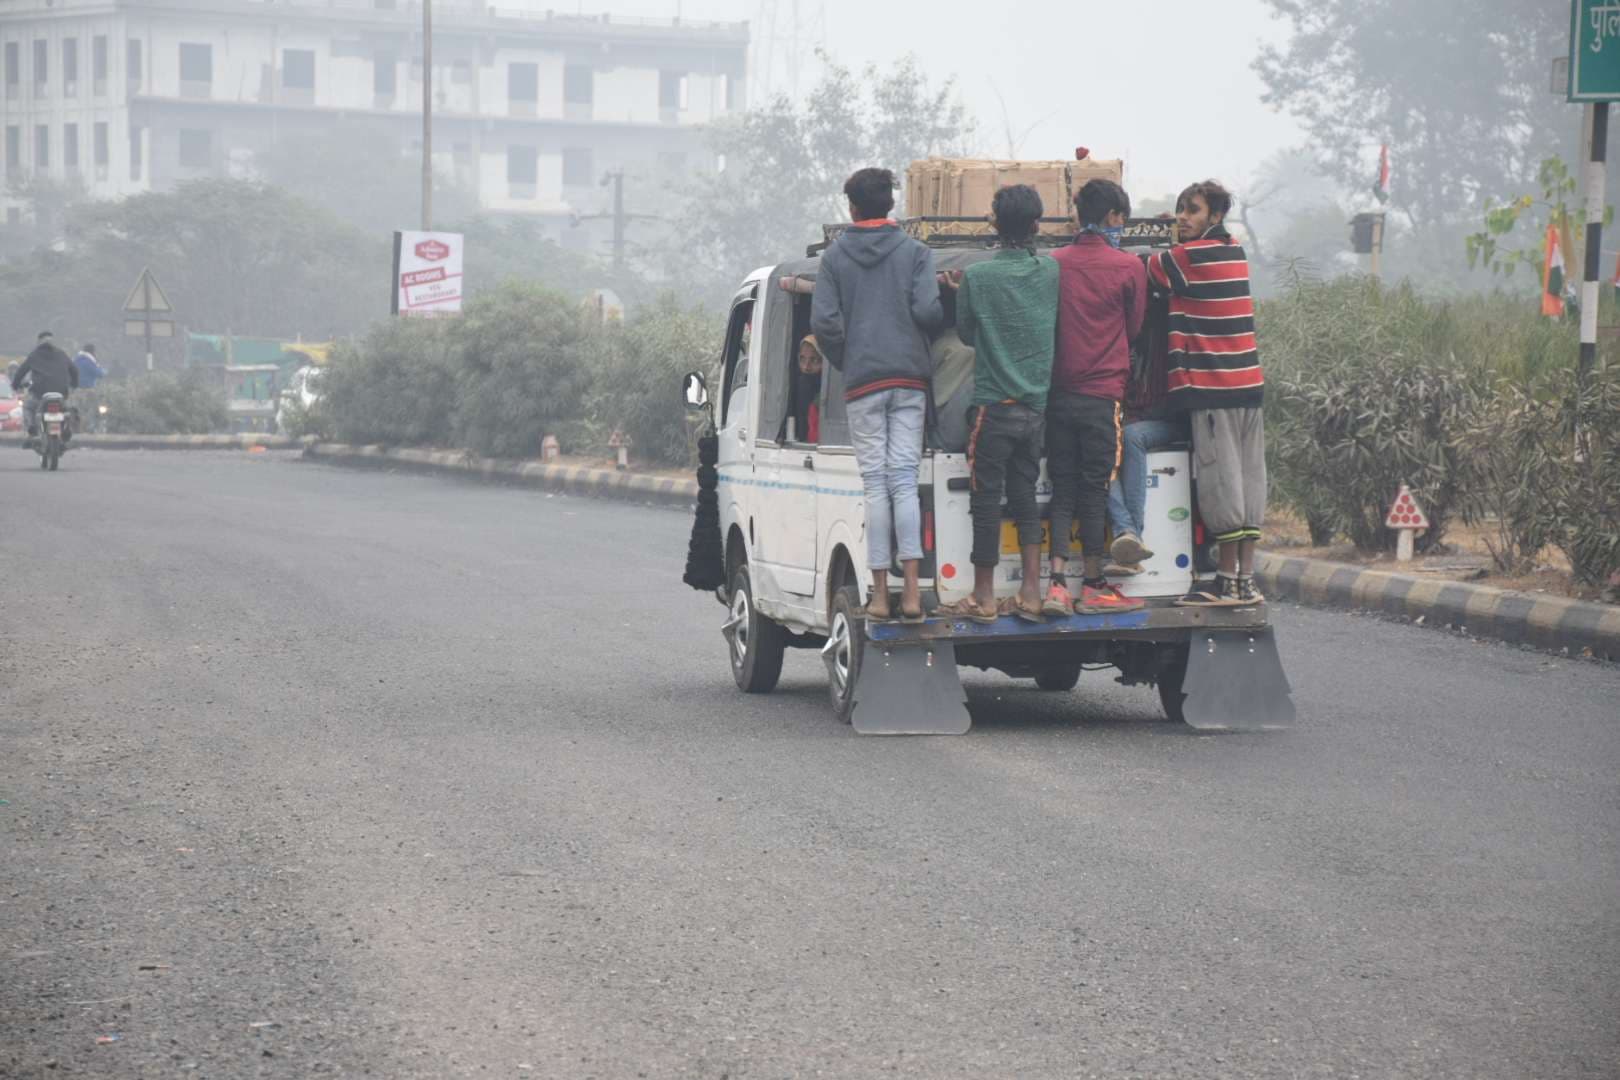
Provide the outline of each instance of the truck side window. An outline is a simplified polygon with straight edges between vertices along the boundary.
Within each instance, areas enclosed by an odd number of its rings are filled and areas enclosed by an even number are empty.
[[[722,426],[729,426],[732,422],[731,412],[736,391],[746,387],[748,380],[748,356],[754,301],[750,298],[739,301],[733,306],[727,332],[723,357],[724,391],[722,398]]]

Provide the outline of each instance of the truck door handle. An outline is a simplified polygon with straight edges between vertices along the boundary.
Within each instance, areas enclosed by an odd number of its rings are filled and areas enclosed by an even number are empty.
[[[815,468],[814,459],[812,455],[806,455],[803,460],[803,464],[804,468],[812,470]]]

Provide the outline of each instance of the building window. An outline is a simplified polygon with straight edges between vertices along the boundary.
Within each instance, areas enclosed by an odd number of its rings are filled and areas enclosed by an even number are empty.
[[[14,180],[21,176],[22,166],[21,128],[17,125],[7,125],[6,130],[6,150],[5,173],[8,180]]]
[[[92,68],[93,94],[97,97],[106,97],[109,59],[108,54],[108,40],[106,36],[94,36],[92,44]]]
[[[33,60],[35,91],[35,97],[48,97],[48,79],[49,73],[48,42],[42,39],[34,41],[34,55]]]
[[[96,180],[107,180],[110,158],[109,126],[107,122],[95,122],[93,130],[93,158]]]
[[[13,100],[20,97],[21,72],[20,49],[18,42],[7,42],[4,48],[5,78],[5,90],[6,98]]]
[[[577,65],[571,64],[564,67],[564,94],[565,116],[569,119],[588,120],[592,118],[594,99],[594,69],[587,65]]]
[[[511,113],[521,115],[534,115],[537,109],[538,99],[538,65],[534,63],[511,63],[508,70],[508,93]]]
[[[563,171],[563,183],[565,187],[589,187],[595,182],[591,148],[565,148],[562,153]]]
[[[130,39],[126,44],[126,70],[127,88],[129,92],[134,93],[139,92],[143,83],[143,54],[140,41]]]
[[[536,147],[513,145],[507,148],[507,174],[510,197],[516,199],[532,199],[536,196],[537,174],[537,152]]]
[[[143,179],[144,169],[144,148],[143,129],[132,125],[129,130],[129,180],[138,182]]]
[[[64,95],[68,97],[76,97],[78,92],[79,67],[78,44],[77,38],[69,37],[62,40],[62,59]]]
[[[210,167],[212,162],[212,133],[206,129],[180,129],[179,134],[179,147],[178,160],[181,167],[191,169],[205,169]]]
[[[21,211],[19,207],[13,206],[7,208],[7,222],[8,226],[15,226],[20,224],[21,220]]]
[[[77,175],[80,162],[79,129],[77,123],[66,123],[63,130],[63,158],[65,171],[69,176]]]
[[[397,62],[393,53],[378,53],[374,60],[374,96],[381,101],[391,102],[397,92]]]
[[[50,163],[50,147],[49,128],[45,125],[37,125],[35,129],[35,159],[34,163],[36,173],[42,174],[48,171]]]
[[[212,77],[212,46],[207,44],[181,43],[179,49],[181,97],[211,97]]]
[[[284,49],[283,53],[282,88],[293,91],[307,91],[312,93],[315,87],[315,54],[313,50],[293,49]]]
[[[672,122],[676,119],[678,112],[687,109],[688,80],[686,74],[677,72],[661,71],[659,83],[659,104],[661,119],[667,122]]]

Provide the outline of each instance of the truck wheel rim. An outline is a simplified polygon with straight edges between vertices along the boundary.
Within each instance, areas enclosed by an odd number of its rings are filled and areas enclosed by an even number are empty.
[[[843,612],[838,612],[834,615],[831,631],[833,646],[830,654],[829,665],[837,690],[841,696],[847,691],[851,658],[850,625],[848,618]]]
[[[750,602],[748,592],[744,589],[737,589],[731,607],[732,617],[738,620],[731,637],[731,645],[733,664],[740,670],[745,663],[748,649],[748,635],[751,618]]]

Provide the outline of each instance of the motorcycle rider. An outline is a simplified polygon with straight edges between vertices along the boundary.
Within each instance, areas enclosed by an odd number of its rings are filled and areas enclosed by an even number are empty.
[[[65,399],[79,383],[78,371],[71,358],[61,349],[55,345],[52,333],[47,330],[39,333],[36,346],[12,376],[11,384],[14,391],[20,392],[26,382],[29,392],[24,404],[25,429],[27,434],[24,444],[25,449],[33,448],[38,435],[37,425],[42,396],[48,393],[61,393]]]

